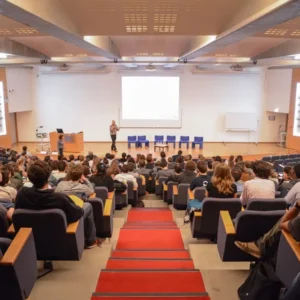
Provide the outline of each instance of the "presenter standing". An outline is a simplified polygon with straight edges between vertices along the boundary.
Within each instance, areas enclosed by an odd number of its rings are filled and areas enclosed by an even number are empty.
[[[112,141],[111,150],[117,152],[116,146],[115,141],[116,143],[116,134],[118,130],[119,132],[119,128],[116,124],[114,120],[112,120],[112,124],[110,126],[110,133]]]

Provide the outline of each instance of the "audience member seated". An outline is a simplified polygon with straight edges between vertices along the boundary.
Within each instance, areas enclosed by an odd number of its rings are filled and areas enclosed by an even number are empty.
[[[299,182],[300,182],[300,164],[296,164],[289,173],[289,169],[285,169],[289,167],[289,166],[284,167],[284,170],[283,181],[280,186],[279,189],[280,192],[281,190],[281,197],[285,197],[288,193],[293,187],[293,186]]]
[[[180,176],[180,175],[182,171],[182,168],[180,164],[176,163],[175,162],[174,170],[172,170],[176,173],[171,174],[167,179],[165,182],[166,185],[169,182],[177,182],[178,184]]]
[[[107,175],[106,173],[107,171],[105,164],[101,163],[100,162],[97,166],[97,173],[91,176],[90,181],[92,183],[96,186],[94,187],[106,187],[108,190],[108,192],[113,192],[114,190],[114,185],[112,177]]]
[[[199,162],[198,160],[197,167],[198,173],[196,178],[194,179],[193,180],[190,185],[190,189],[192,192],[195,188],[200,187],[206,187],[211,180],[211,177],[207,175],[207,165],[205,161],[201,160]]]
[[[199,154],[198,157],[198,161],[205,161],[205,156],[204,158],[203,154]]]
[[[243,157],[244,156],[238,155],[235,160],[235,163],[238,163],[243,161]]]
[[[270,175],[269,179],[274,182],[275,186],[275,190],[276,192],[279,188],[279,182],[278,175],[273,168],[272,164],[271,167]]]
[[[235,156],[231,155],[230,156],[225,162],[225,164],[229,166],[229,165],[232,161],[234,165],[234,157]]]
[[[150,175],[151,169],[147,169],[146,167],[146,163],[145,160],[141,160],[140,158],[138,165],[138,169],[137,167],[136,172],[140,175]]]
[[[222,163],[222,159],[221,156],[216,156],[214,159],[215,163],[216,162]]]
[[[269,180],[270,175],[271,171],[270,165],[266,162],[262,161],[256,161],[253,165],[253,169],[255,176],[255,178],[246,182],[245,181],[243,193],[241,194],[242,206],[246,206],[249,199],[255,198],[256,199],[268,199],[275,198],[275,186],[273,181]]]
[[[93,210],[91,204],[87,203],[84,203],[82,208],[74,204],[74,202],[66,195],[54,191],[53,189],[49,188],[48,182],[50,175],[50,169],[47,163],[40,161],[36,161],[29,167],[28,174],[29,179],[33,184],[33,188],[24,187],[19,191],[16,198],[15,207],[16,211],[18,208],[33,210],[52,209],[61,209],[65,213],[68,224],[78,221],[83,215],[84,219],[84,224],[85,242],[86,248],[92,248],[100,244],[96,237],[96,231],[93,216]]]
[[[152,154],[148,154],[146,158],[146,163],[147,161],[146,165],[146,169],[152,169],[154,168],[154,164]]]
[[[123,164],[123,163],[127,162],[126,155],[126,154],[124,151],[121,155],[121,159],[119,159],[119,162]]]
[[[161,170],[158,171],[155,178],[157,180],[161,177],[167,177],[167,179],[170,175],[174,174],[174,170],[172,169],[168,169],[168,164],[165,158],[162,158],[160,162],[160,164]]]
[[[187,162],[185,166],[185,169],[181,174],[178,182],[179,184],[184,183],[190,184],[196,177],[196,172],[195,174],[196,168],[196,163],[193,161],[191,160]]]
[[[76,158],[78,159],[74,162],[77,164],[83,164],[83,163],[85,159],[83,155],[80,155]]]
[[[91,171],[89,167],[87,166],[83,166],[83,176],[89,180],[92,174],[91,175]]]
[[[236,198],[237,188],[235,184],[232,176],[229,167],[223,163],[218,163],[214,171],[214,174],[212,178],[210,183],[206,186],[207,191],[206,193],[206,197],[215,198]]]
[[[6,166],[8,170],[10,173],[10,177],[9,181],[8,186],[10,186],[16,189],[17,190],[19,190],[23,185],[22,177],[17,173],[17,175],[15,175],[14,170],[13,164],[12,163],[8,163]]]
[[[280,238],[281,230],[286,230],[284,231],[290,232],[294,239],[298,242],[300,242],[300,214],[299,216],[300,208],[300,200],[296,200],[294,207],[290,208],[276,225],[267,233],[258,240],[248,243],[238,242],[240,241],[235,242],[236,246],[237,246],[244,251],[255,257],[260,258],[262,257],[270,261],[276,261],[277,252],[279,244]],[[251,228],[248,229],[251,230]]]
[[[136,170],[135,169],[135,163],[131,162],[129,162],[128,165],[128,174],[132,175],[133,177],[138,178],[140,177]]]
[[[68,156],[70,157],[69,158],[68,162],[71,163],[75,163],[75,158],[73,154],[72,154]]]
[[[178,157],[182,156],[183,153],[180,149],[177,154],[178,155],[173,155],[172,158],[173,158],[173,162],[177,162]]]
[[[166,153],[163,151],[160,152],[160,157],[157,158],[156,161],[166,160]]]
[[[128,174],[128,165],[123,165],[121,169],[121,173],[115,175],[114,180],[116,180],[125,184],[127,184],[127,181],[132,181],[133,183],[133,187],[135,188],[139,187],[138,186],[136,179],[133,175]]]
[[[293,181],[294,184],[285,197],[285,199],[288,205],[293,205],[299,198],[300,200],[300,164],[298,164],[294,166],[294,174],[295,178]]]
[[[58,180],[66,177],[66,173],[67,163],[65,161],[61,160],[59,162],[58,160],[57,166],[58,172],[53,173],[53,171],[51,175],[56,179],[57,182]]]
[[[22,148],[23,154],[24,152],[26,156],[31,157],[32,155],[28,150],[27,146],[23,146]]]
[[[44,158],[44,163],[45,161],[48,165],[49,164],[50,167],[51,161],[51,157],[48,155],[47,154]]]
[[[1,166],[0,169],[0,205],[4,206],[7,210],[14,207],[14,203],[16,198],[17,193],[16,189],[8,185],[10,178],[11,173],[10,172],[6,166]]]
[[[212,177],[214,172],[213,169],[213,160],[209,160],[207,163],[207,175],[211,177]]]
[[[66,177],[65,180],[61,181],[56,188],[56,192],[59,192],[68,195],[75,195],[85,200],[92,194],[94,193],[94,189],[92,185],[83,174],[83,167],[84,166],[80,165],[73,164],[69,166],[69,169]]]
[[[237,192],[239,193],[243,192],[244,187],[244,183],[241,179],[242,175],[242,172],[240,168],[233,167],[235,168],[231,169],[231,174],[235,182],[235,184],[237,187]]]

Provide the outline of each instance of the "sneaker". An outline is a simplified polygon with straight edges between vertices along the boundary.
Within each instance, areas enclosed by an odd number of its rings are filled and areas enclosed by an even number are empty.
[[[256,245],[254,242],[246,243],[241,242],[237,241],[236,240],[235,244],[238,248],[247,253],[257,258],[261,258],[261,254],[260,250]]]
[[[94,243],[90,244],[86,244],[85,247],[85,249],[90,249],[94,248],[98,246],[99,247],[101,247],[101,243],[100,240],[96,239]]]

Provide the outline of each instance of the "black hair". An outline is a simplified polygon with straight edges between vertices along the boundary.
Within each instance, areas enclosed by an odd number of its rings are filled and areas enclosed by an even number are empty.
[[[253,163],[253,170],[256,176],[263,179],[268,179],[270,176],[271,172],[271,168],[270,164],[261,160]]]
[[[28,177],[30,181],[34,186],[34,187],[39,189],[43,187],[47,184],[51,173],[50,169],[49,164],[43,161],[38,160],[31,164],[28,170]]]

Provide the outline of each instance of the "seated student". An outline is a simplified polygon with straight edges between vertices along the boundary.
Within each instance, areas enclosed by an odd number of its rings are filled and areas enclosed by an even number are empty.
[[[128,174],[129,174],[135,177],[135,178],[139,178],[140,177],[138,172],[136,172],[135,167],[135,163],[131,162],[129,162],[128,165]]]
[[[127,161],[126,157],[126,153],[124,151],[121,155],[121,159],[119,159],[120,164],[121,163],[125,163]]]
[[[68,196],[54,191],[53,189],[49,188],[48,181],[50,174],[50,169],[48,164],[42,161],[36,161],[29,167],[28,174],[29,179],[33,184],[32,188],[24,187],[18,192],[15,204],[15,210],[20,208],[33,210],[52,209],[61,209],[65,213],[68,224],[79,220],[83,215],[84,219],[84,224],[85,244],[87,249],[93,248],[99,244],[99,242],[96,238],[96,232],[93,215],[93,210],[90,203],[84,203],[83,209],[76,205],[74,203]]]
[[[198,161],[205,161],[205,158],[203,154],[199,154],[198,157]]]
[[[293,167],[289,166],[284,166],[283,171],[283,175],[282,179],[280,183],[280,187],[281,187],[283,183],[289,183],[293,178]]]
[[[238,163],[243,161],[243,157],[244,156],[238,155],[235,160],[235,163]]]
[[[50,166],[52,159],[51,161],[51,157],[48,155],[47,154],[44,158],[44,162],[48,163]]]
[[[91,183],[84,177],[83,172],[83,166],[81,165],[72,164],[69,168],[67,175],[64,181],[62,181],[58,184],[56,188],[56,192],[59,192],[68,195],[75,195],[85,200],[92,194],[94,193],[94,189]]]
[[[23,185],[22,177],[17,173],[16,177],[14,171],[14,166],[12,162],[5,165],[10,173],[10,178],[8,184],[8,186],[10,186],[16,189],[17,190],[19,190]]]
[[[178,156],[176,160],[176,163],[179,163],[181,166],[183,170],[185,166],[184,158],[181,154],[181,156]]]
[[[229,166],[230,162],[233,162],[234,165],[234,157],[235,156],[231,155],[230,156],[225,162],[225,164]]]
[[[61,160],[59,162],[58,160],[57,166],[58,172],[52,173],[52,175],[56,180],[57,181],[62,178],[65,178],[66,177],[66,173],[67,163],[65,161]]]
[[[156,161],[160,161],[164,159],[165,161],[166,159],[166,153],[163,151],[160,152],[160,157],[158,157],[157,156]]]
[[[126,165],[124,164],[121,169],[121,173],[115,175],[114,180],[116,180],[125,184],[127,184],[127,181],[132,181],[133,183],[133,187],[135,188],[139,187],[138,186],[136,179],[132,175],[128,174],[128,165]]]
[[[10,178],[11,174],[9,170],[6,166],[1,166],[0,169],[0,205],[4,206],[7,209],[13,208],[17,193],[16,189],[8,185]]]
[[[97,173],[91,176],[90,181],[92,183],[96,186],[94,187],[106,187],[108,190],[108,192],[113,192],[114,190],[114,185],[112,177],[107,175],[106,173],[107,169],[105,164],[101,163],[100,162],[97,166]]]
[[[285,182],[285,181],[280,185],[279,190],[281,191],[281,195],[282,197],[286,197],[289,192],[293,187],[293,186],[299,182],[300,182],[300,164],[298,164],[294,166],[290,176],[291,178],[292,179],[288,182]]]
[[[214,161],[217,162],[222,163],[222,159],[221,156],[220,157],[219,155],[215,157]]]
[[[150,170],[154,168],[154,164],[152,154],[148,154],[146,158],[146,169],[150,169]]]
[[[207,163],[207,175],[211,177],[213,176],[213,171],[214,173],[213,166],[213,160],[208,160]]]
[[[146,163],[145,160],[140,159],[139,163],[138,164],[138,169],[137,167],[136,172],[140,175],[150,175],[151,169],[147,169],[146,167]]]
[[[193,191],[195,188],[200,187],[206,187],[211,180],[211,177],[207,175],[207,165],[205,161],[198,161],[197,166],[198,173],[196,178],[191,182],[190,186],[190,190]]]
[[[23,146],[22,148],[23,154],[24,152],[26,156],[31,157],[32,155],[28,150],[27,146]]]
[[[70,163],[75,162],[75,158],[73,154],[69,155],[69,159],[68,162]]]
[[[235,183],[235,184],[237,187],[237,192],[239,193],[243,192],[244,187],[244,183],[241,179],[242,175],[242,172],[240,168],[233,167],[235,168],[231,169],[231,174],[234,179]]]
[[[292,208],[288,209],[285,214],[271,230],[259,239],[256,241],[245,243],[237,241],[235,243],[237,247],[255,257],[260,258],[263,256],[264,259],[272,260],[276,260],[277,252],[280,240],[281,230],[286,230],[284,231],[290,232],[294,239],[298,242],[300,242],[300,214],[299,216],[300,208],[300,200],[297,200]]]
[[[176,173],[171,174],[167,179],[165,182],[166,185],[169,182],[176,182],[178,183],[180,177],[181,171],[182,173],[182,168],[180,164],[176,163],[174,167],[174,172]]]
[[[177,155],[173,155],[172,158],[173,158],[173,162],[177,162],[177,158],[180,156],[182,156],[183,152],[180,150],[179,150]]]
[[[237,188],[234,182],[232,175],[231,175],[229,167],[223,163],[218,163],[214,171],[214,174],[212,178],[210,183],[206,186],[207,191],[206,193],[206,197],[215,198],[236,198]]]
[[[91,175],[91,171],[89,167],[87,166],[83,166],[83,176],[88,180],[89,180],[92,174]]]
[[[173,174],[174,174],[174,170],[172,169],[168,169],[168,164],[166,160],[167,159],[161,159],[160,164],[161,170],[158,171],[155,178],[157,180],[161,177],[168,177]]]
[[[241,196],[242,205],[246,207],[248,200],[253,198],[260,199],[266,198],[267,199],[275,198],[275,186],[273,181],[269,180],[270,175],[271,171],[270,165],[266,162],[262,161],[257,161],[253,163],[253,169],[255,176],[255,178],[251,180],[245,182],[243,192]]]
[[[178,182],[179,184],[184,183],[190,184],[194,179],[196,176],[196,172],[195,174],[196,168],[196,163],[193,161],[191,160],[187,162],[185,166],[185,169],[181,174]]]

